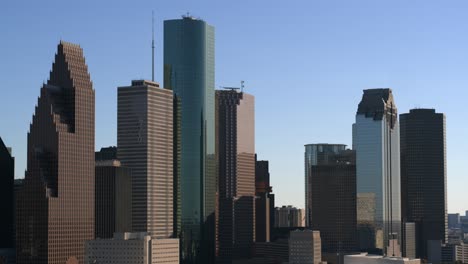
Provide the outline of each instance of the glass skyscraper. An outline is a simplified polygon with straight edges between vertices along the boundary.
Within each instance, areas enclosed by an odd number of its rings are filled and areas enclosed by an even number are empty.
[[[359,240],[360,249],[391,256],[397,256],[401,254],[396,242],[400,244],[401,222],[400,183],[400,159],[399,128],[397,120],[397,109],[395,105],[391,89],[371,89],[365,90],[356,115],[356,122],[353,127],[353,145],[356,151],[357,181],[357,217]]]
[[[215,101],[214,80],[215,76],[214,65],[215,54],[214,41],[214,26],[208,25],[205,21],[185,15],[182,19],[168,20],[164,22],[164,88],[174,91],[174,176],[175,190],[174,227],[176,235],[181,239],[181,263],[213,263],[215,253],[215,213],[216,189],[215,136]]]

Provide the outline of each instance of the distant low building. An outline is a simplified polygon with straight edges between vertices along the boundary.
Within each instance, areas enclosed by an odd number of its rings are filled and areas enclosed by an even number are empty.
[[[109,239],[97,239],[86,242],[86,252],[85,263],[128,264],[158,264],[162,263],[169,264],[179,264],[179,239],[153,239],[146,233],[142,232],[140,233],[115,233],[113,238]]]
[[[460,215],[459,213],[455,213],[453,214],[448,214],[448,228],[451,229],[460,228]]]
[[[344,258],[344,264],[419,264],[421,263],[420,259],[413,259],[397,257],[385,257],[378,255],[370,255],[366,253],[360,253],[362,254],[350,255],[346,255]]]
[[[281,227],[304,227],[305,225],[305,216],[304,209],[299,209],[290,205],[286,206],[278,207],[275,208],[275,226],[276,228]]]
[[[447,263],[468,263],[468,244],[461,243],[457,244],[444,244],[439,240],[432,240],[428,242],[428,263],[436,264]]]

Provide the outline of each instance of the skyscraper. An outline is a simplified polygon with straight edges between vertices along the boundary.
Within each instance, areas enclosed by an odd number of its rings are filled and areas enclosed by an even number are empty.
[[[220,263],[231,263],[233,259],[247,257],[255,240],[255,131],[254,108],[254,97],[249,94],[232,90],[217,90],[216,95],[216,132],[219,175],[219,230],[218,234],[219,246],[219,257]]]
[[[117,147],[111,147],[107,148],[101,148],[101,151],[95,153],[96,160],[95,177],[95,238],[112,238],[115,232],[130,232],[132,229],[132,194],[131,171],[129,168],[121,166],[121,162],[117,160]]]
[[[306,227],[310,227],[311,223],[311,203],[310,205],[311,198],[310,185],[309,178],[311,166],[322,164],[330,159],[328,158],[331,157],[346,149],[346,145],[340,144],[305,144],[304,162],[305,180],[305,221]]]
[[[168,238],[173,236],[173,95],[171,91],[160,87],[158,83],[144,80],[133,80],[131,86],[118,88],[117,141],[117,157],[123,166],[130,168],[132,172],[132,232],[146,232],[154,238]]]
[[[309,183],[310,199],[308,203],[310,206],[310,228],[314,230],[319,230],[321,235],[323,252],[332,257],[331,261],[335,262],[337,255],[343,256],[343,253],[348,253],[355,252],[357,248],[356,215],[356,175],[355,152],[351,150],[341,150],[334,155],[329,152],[327,159],[319,159],[316,164],[310,167]],[[319,144],[315,146],[317,150],[324,149],[329,145],[323,145]]]
[[[255,173],[256,202],[255,215],[256,226],[255,229],[256,233],[255,237],[257,242],[269,242],[272,229],[274,226],[274,196],[272,193],[272,186],[270,186],[270,182],[269,163],[267,160],[256,160]],[[257,156],[254,157],[257,159]]]
[[[2,258],[3,251],[8,250],[14,255],[14,250],[15,245],[14,238],[14,159],[12,156],[11,149],[6,147],[0,136],[0,208],[0,212],[2,212],[2,217],[0,217],[0,258]]]
[[[353,128],[353,145],[356,151],[357,181],[357,211],[358,231],[360,248],[390,256],[399,255],[394,249],[387,253],[387,248],[390,244],[395,249],[394,244],[388,241],[395,239],[401,242],[401,217],[400,186],[400,154],[399,129],[397,119],[397,110],[391,89],[370,89],[364,91],[362,99],[359,104],[356,116],[356,122]]]
[[[69,264],[84,263],[85,241],[94,239],[94,189],[95,163],[94,159],[95,109],[94,92],[81,46],[61,41],[47,83],[43,84],[28,135],[27,169],[23,186],[18,194],[17,209],[17,263],[52,264]]]
[[[175,196],[175,232],[181,239],[182,262],[201,263],[214,263],[215,249],[215,214],[216,192],[215,133],[215,100],[214,81],[215,77],[214,62],[215,55],[214,34],[214,27],[209,25],[205,21],[185,15],[182,19],[168,20],[164,22],[164,87],[173,91],[175,98],[174,142],[175,154],[174,174],[177,192]]]
[[[402,218],[404,222],[414,222],[416,226],[416,257],[427,258],[427,240],[439,240],[443,243],[447,243],[447,182],[445,118],[444,114],[438,113],[433,109],[413,109],[408,113],[400,114],[401,162]]]

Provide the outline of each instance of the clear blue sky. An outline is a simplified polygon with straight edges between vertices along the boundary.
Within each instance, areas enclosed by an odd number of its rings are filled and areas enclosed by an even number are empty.
[[[466,101],[468,97],[468,1],[388,0],[259,1],[113,1],[7,1],[0,1],[0,135],[13,150],[16,157],[16,178],[23,177],[26,163],[26,145],[27,133],[42,82],[47,80],[59,39],[78,43],[83,47],[96,94],[96,147],[116,145],[116,87],[130,84],[131,79],[151,78],[151,9],[156,11],[156,79],[162,83],[162,21],[179,17],[188,11],[216,27],[216,85],[230,86],[239,85],[240,80],[246,80],[246,91],[256,96],[256,149],[260,159],[270,160],[273,189],[276,194],[278,205],[304,206],[304,175],[303,160],[304,144],[322,142],[351,144],[351,127],[363,88],[388,87],[393,89],[399,112],[403,113],[414,107],[434,108],[447,115],[448,181],[448,212],[463,212],[468,206],[466,191],[468,187],[467,166],[468,133]]]

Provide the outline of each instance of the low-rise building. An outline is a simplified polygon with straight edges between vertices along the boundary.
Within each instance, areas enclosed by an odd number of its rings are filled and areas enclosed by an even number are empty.
[[[344,258],[344,264],[419,264],[421,263],[420,259],[413,259],[398,257],[385,257],[378,255],[370,255],[366,253],[360,253],[362,254],[350,255],[346,255]]]
[[[304,209],[300,209],[289,205],[288,206],[276,207],[275,210],[275,226],[276,228],[281,227],[304,227],[305,225],[305,213]]]
[[[154,239],[146,233],[132,233],[126,232],[124,233],[115,233],[113,238],[109,239],[97,239],[86,242],[86,252],[85,263],[97,263],[120,264],[157,264],[161,263],[170,264],[179,264],[179,239]]]
[[[305,230],[295,230],[290,233],[289,244],[289,264],[318,264],[322,262],[322,257],[321,253],[322,248],[321,244],[320,233],[319,231]]]

